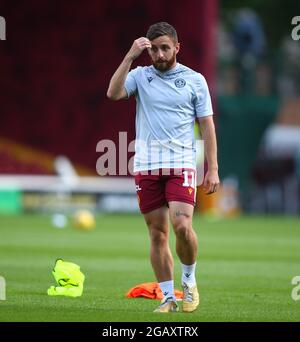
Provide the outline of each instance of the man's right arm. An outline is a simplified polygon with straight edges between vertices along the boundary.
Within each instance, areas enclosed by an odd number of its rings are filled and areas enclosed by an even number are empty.
[[[127,98],[127,93],[125,87],[125,81],[128,74],[133,61],[147,48],[151,48],[151,42],[146,38],[142,37],[136,40],[135,40],[131,48],[116,71],[115,72],[110,81],[109,87],[107,91],[107,97],[112,100],[116,101],[122,99]]]

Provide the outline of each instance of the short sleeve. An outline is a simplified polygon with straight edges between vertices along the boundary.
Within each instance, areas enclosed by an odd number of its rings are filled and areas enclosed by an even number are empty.
[[[138,67],[136,68],[131,70],[128,74],[126,78],[124,86],[127,93],[127,98],[128,98],[137,92],[137,83],[136,78],[137,80],[137,75],[139,72],[140,67]]]
[[[197,77],[196,84],[194,106],[195,104],[195,112],[197,117],[203,117],[213,115],[213,111],[212,106],[211,99],[207,83],[204,77],[200,74],[198,74]]]

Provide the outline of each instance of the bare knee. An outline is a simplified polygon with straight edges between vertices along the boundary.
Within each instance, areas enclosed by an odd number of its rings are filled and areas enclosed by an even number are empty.
[[[174,231],[177,238],[183,241],[187,241],[189,240],[189,236],[191,232],[192,229],[187,222],[181,221],[180,221],[174,225]]]
[[[167,243],[168,241],[168,233],[167,229],[162,229],[162,227],[158,227],[157,225],[150,224],[149,227],[150,238],[152,243],[156,245],[163,245]]]

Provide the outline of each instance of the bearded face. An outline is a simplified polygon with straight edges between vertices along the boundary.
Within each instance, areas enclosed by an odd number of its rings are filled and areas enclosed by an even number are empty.
[[[166,36],[161,36],[151,41],[152,47],[148,49],[149,54],[151,58],[153,66],[159,71],[164,72],[172,68],[176,65],[176,56],[179,50],[179,43],[175,43],[169,36],[165,35]]]
[[[159,59],[155,61],[152,61],[153,66],[158,70],[162,72],[164,72],[172,68],[176,63],[176,53],[174,50],[173,55],[169,60],[165,59]]]

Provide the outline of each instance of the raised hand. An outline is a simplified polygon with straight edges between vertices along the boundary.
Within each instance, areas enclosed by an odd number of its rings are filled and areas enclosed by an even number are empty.
[[[148,48],[151,48],[151,43],[148,39],[144,37],[140,37],[134,41],[127,55],[128,58],[132,59],[132,61],[139,57],[144,50]]]

